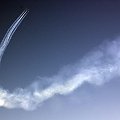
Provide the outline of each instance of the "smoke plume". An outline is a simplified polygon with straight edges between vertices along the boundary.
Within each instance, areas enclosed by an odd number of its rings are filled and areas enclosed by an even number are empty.
[[[22,108],[26,110],[32,110],[36,108],[43,102],[58,94],[61,95],[66,95],[72,92],[79,87],[85,83],[85,82],[96,85],[101,85],[107,82],[113,78],[118,77],[120,74],[120,37],[116,39],[111,41],[112,42],[108,41],[106,42],[94,49],[90,52],[77,63],[73,65],[65,67],[62,69],[55,75],[51,77],[47,78],[40,78],[40,80],[39,81],[35,82],[26,88],[19,88],[11,93],[7,90],[6,89],[0,88],[0,107],[11,108]],[[13,24],[8,30],[1,44],[0,49],[0,58],[2,58],[2,56],[12,36],[19,25],[24,18],[27,12],[28,11],[24,11],[17,19]],[[41,87],[41,80],[45,80],[50,81],[48,86]]]

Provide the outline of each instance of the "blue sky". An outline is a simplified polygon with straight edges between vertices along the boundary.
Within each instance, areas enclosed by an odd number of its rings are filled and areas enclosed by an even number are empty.
[[[24,88],[28,86],[33,82],[39,79],[39,77],[50,77],[57,74],[60,69],[67,65],[72,65],[76,63],[84,57],[87,53],[95,48],[97,49],[99,45],[108,40],[111,41],[115,39],[120,36],[120,17],[119,13],[120,9],[120,1],[90,1],[92,2],[84,1],[50,1],[27,1],[10,1],[12,2],[6,0],[5,3],[1,4],[0,11],[0,39],[2,39],[5,33],[9,27],[13,22],[21,13],[27,7],[30,11],[20,26],[15,33],[9,45],[4,54],[0,68],[0,84],[4,89],[8,89],[11,93],[15,89],[19,87]],[[119,84],[120,86],[119,75],[110,81],[100,86],[95,85],[86,83],[84,84],[73,92],[65,96],[57,95],[53,97],[41,104],[36,110],[32,111],[26,111],[22,109],[12,109],[0,108],[0,118],[3,120],[15,120],[13,119],[22,120],[41,120],[51,120],[60,119],[67,120],[65,119],[74,120],[97,120],[120,120],[119,110],[120,112],[120,103],[119,105],[120,98],[119,91],[120,89]],[[40,81],[40,85],[42,86],[44,82]]]

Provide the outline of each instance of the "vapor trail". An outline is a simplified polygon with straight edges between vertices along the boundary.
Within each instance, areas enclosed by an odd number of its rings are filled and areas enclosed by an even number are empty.
[[[24,89],[20,88],[19,88],[11,93],[7,90],[0,88],[0,107],[11,108],[22,108],[26,110],[32,110],[38,107],[41,103],[57,94],[64,95],[69,94],[82,85],[86,82],[96,85],[101,85],[110,80],[120,75],[120,38],[118,38],[114,40],[113,41],[104,43],[97,48],[90,52],[77,63],[73,65],[65,67],[59,71],[56,75],[53,76],[48,78],[40,78],[40,80],[32,84],[28,87]],[[16,21],[9,29],[6,35],[3,40],[2,45],[3,46],[0,54],[2,55],[6,47],[9,42],[9,40],[12,36],[14,32],[13,31],[17,29],[18,23],[20,24],[21,20],[23,19],[26,14],[26,10]],[[48,84],[48,83],[43,87],[41,84],[41,80],[53,81]],[[6,41],[8,42],[3,42]]]
[[[1,60],[5,50],[6,50],[6,48],[8,45],[14,33],[18,27],[25,17],[27,15],[28,11],[29,10],[24,10],[22,14],[18,17],[10,27],[6,33],[0,45],[0,63],[1,61]]]

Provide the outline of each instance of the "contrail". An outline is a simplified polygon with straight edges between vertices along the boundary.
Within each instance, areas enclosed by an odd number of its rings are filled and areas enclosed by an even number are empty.
[[[73,65],[65,67],[62,69],[55,75],[51,77],[45,78],[40,78],[40,80],[31,84],[31,85],[24,89],[20,88],[17,89],[11,93],[7,90],[2,88],[0,88],[0,107],[11,108],[21,108],[27,110],[33,110],[37,108],[41,103],[50,98],[55,96],[57,94],[62,95],[66,95],[72,92],[82,85],[87,82],[88,83],[96,85],[101,85],[116,77],[119,77],[120,73],[120,37],[116,39],[111,41],[108,41],[99,46],[95,49],[90,52],[77,63]],[[6,35],[9,37],[4,37],[3,43],[5,44],[4,40],[5,41],[10,41],[7,39],[11,38],[14,32],[12,32],[16,27],[16,30],[18,25],[17,23],[23,19],[26,14],[27,10],[19,17],[12,27],[10,27]],[[41,83],[42,80],[48,81],[45,86],[42,86]],[[3,55],[4,49],[5,51],[6,46],[1,51]]]
[[[27,15],[28,11],[27,9],[23,11],[23,12],[15,21],[10,27],[6,33],[0,45],[0,63],[1,61],[1,60],[5,50],[6,50],[6,48],[8,45],[14,33],[18,27],[25,17]]]

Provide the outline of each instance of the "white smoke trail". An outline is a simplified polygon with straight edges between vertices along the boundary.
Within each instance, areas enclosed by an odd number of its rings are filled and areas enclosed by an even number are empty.
[[[89,84],[101,85],[115,77],[119,76],[120,74],[120,38],[117,38],[111,42],[107,42],[103,44],[96,49],[95,49],[88,54],[82,59],[81,58],[80,62],[72,66],[67,67],[63,69],[56,75],[49,78],[40,78],[44,80],[46,79],[49,81],[53,81],[48,87],[48,84],[45,88],[41,88],[40,83],[42,82],[38,81],[35,83],[34,83],[29,87],[24,89],[20,88],[19,88],[12,93],[11,93],[7,90],[0,88],[0,107],[11,108],[22,108],[26,110],[32,110],[38,107],[40,104],[41,103],[57,94],[64,95],[68,94],[72,92],[86,82],[91,83]]]
[[[1,61],[1,60],[5,50],[9,43],[14,33],[18,27],[25,17],[27,15],[28,11],[29,10],[24,10],[23,12],[15,21],[10,27],[6,33],[0,45],[0,63]]]

